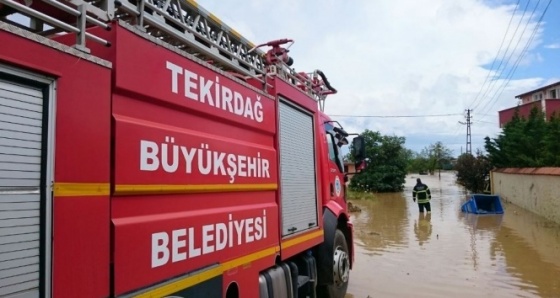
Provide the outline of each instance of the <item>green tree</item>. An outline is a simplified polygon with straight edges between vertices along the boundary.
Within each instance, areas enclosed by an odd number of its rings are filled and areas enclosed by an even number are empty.
[[[484,156],[481,150],[477,150],[476,157],[471,154],[466,153],[459,156],[455,168],[457,172],[457,182],[462,185],[468,190],[477,193],[484,191],[485,181],[492,167],[488,158]]]
[[[522,143],[526,165],[524,166],[539,167],[544,166],[545,158],[545,139],[547,132],[547,126],[544,113],[535,107],[531,111],[523,131],[525,138],[522,139]]]
[[[433,144],[432,144],[427,148],[428,152],[429,168],[430,172],[432,173],[437,169],[440,175],[441,168],[442,170],[444,164],[448,163],[452,157],[452,150],[446,147],[442,142],[439,141]]]
[[[551,166],[560,167],[560,116],[554,113],[551,117],[547,127],[547,131],[546,135],[544,139],[545,148],[544,152],[545,156],[545,166]]]
[[[557,145],[554,140],[552,135],[555,130],[552,126],[557,125],[556,121],[547,123],[542,112],[535,107],[531,111],[528,119],[520,117],[516,109],[512,120],[505,125],[501,134],[496,138],[492,139],[488,137],[485,138],[485,148],[488,153],[488,157],[492,165],[499,168],[510,167],[539,167],[549,165],[551,159],[555,159],[550,155],[549,150],[554,150]]]
[[[405,141],[405,137],[389,136],[382,135],[378,132],[366,130],[361,134],[364,138],[366,149],[366,156],[368,159],[368,164],[367,168],[353,177],[350,184],[350,189],[358,191],[383,192],[397,192],[403,189],[405,180],[407,164],[410,152],[403,147]]]
[[[428,158],[421,154],[422,153],[415,153],[417,152],[413,153],[411,158],[409,159],[408,164],[407,172],[410,173],[418,173],[429,170],[428,169],[428,162],[429,164]]]

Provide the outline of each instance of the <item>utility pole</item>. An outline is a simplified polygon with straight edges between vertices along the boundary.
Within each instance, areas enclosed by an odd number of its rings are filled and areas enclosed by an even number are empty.
[[[472,110],[471,109],[467,109],[465,119],[466,117],[466,122],[463,122],[459,121],[459,123],[467,126],[466,143],[466,153],[468,154],[472,154],[471,141],[471,124],[472,124],[471,120],[472,116],[471,114]]]

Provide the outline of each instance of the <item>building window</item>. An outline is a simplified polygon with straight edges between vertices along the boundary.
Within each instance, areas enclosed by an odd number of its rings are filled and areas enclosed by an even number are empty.
[[[554,99],[558,98],[557,89],[553,89],[549,91],[549,97],[550,99]]]
[[[540,93],[533,94],[532,99],[533,97],[533,101],[535,101],[542,100],[543,96],[542,92],[538,92]]]

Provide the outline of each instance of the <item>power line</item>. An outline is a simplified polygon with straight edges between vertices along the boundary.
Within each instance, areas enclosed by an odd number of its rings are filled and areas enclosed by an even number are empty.
[[[498,114],[489,114],[477,113],[477,115],[480,115],[486,117],[498,117]]]
[[[433,114],[429,115],[329,115],[332,117],[343,117],[362,118],[413,118],[434,117],[444,117],[461,115],[463,114]]]
[[[541,0],[539,0],[537,3],[528,19],[528,20],[523,29],[523,31],[516,44],[514,49],[507,58],[507,62],[500,74],[500,78],[502,76],[511,60],[521,41],[524,36],[528,26],[533,18],[534,15],[538,7]],[[494,80],[491,88],[487,89],[486,93],[483,96],[483,98],[490,96],[490,100],[486,102],[482,110],[484,110],[492,100],[494,98],[490,95],[491,93],[491,89],[495,96],[496,92],[497,93],[501,86],[498,86],[496,90],[492,89],[498,84],[498,80]],[[518,57],[524,55],[525,48],[524,46],[521,52]],[[535,32],[534,30],[528,41],[529,44],[532,40],[532,37]],[[510,70],[514,68],[517,62],[516,61]],[[534,27],[538,29],[538,24]],[[505,78],[506,80],[509,75],[509,74]]]
[[[501,88],[498,88],[489,102],[484,106],[483,111],[490,102],[493,103],[488,107],[487,111],[489,111],[494,105],[505,89],[505,88],[509,83],[518,66],[521,61],[521,59],[525,54],[528,50],[529,46],[530,45],[539,29],[545,15],[552,1],[553,0],[549,0],[549,1],[537,23],[529,39],[524,48],[518,57],[514,65],[508,74],[505,81],[502,83],[501,90],[498,95],[498,91]]]
[[[498,50],[490,68],[487,73],[487,75],[481,87],[471,105],[471,109],[473,107],[479,98],[479,96],[482,92],[483,88],[487,82],[492,71],[494,67],[494,65],[502,48],[508,32],[509,32],[510,27],[520,2],[520,0],[518,0],[516,4],[510,19],[507,27],[506,32],[505,32]],[[506,51],[507,53],[507,48]]]
[[[472,122],[472,124],[478,123],[482,123],[489,124],[498,125],[498,124],[497,122],[493,122],[485,121],[477,120],[479,121]]]
[[[530,1],[528,0],[520,20],[509,42],[506,50],[503,54],[499,64],[496,70],[499,73],[496,79],[491,81],[485,91],[480,98],[480,101],[472,108],[475,109],[482,103],[482,101],[489,93],[494,87],[498,79],[501,77],[508,66],[513,55],[517,49],[521,40],[525,34],[528,25],[531,21],[536,9],[537,9],[540,0],[538,0],[537,4],[534,9],[531,15],[528,19],[521,34],[518,39],[516,44],[514,48],[506,60],[506,55],[507,55],[511,45],[520,26],[523,21],[529,5]],[[503,69],[500,70],[501,65],[502,65],[505,59],[505,63]]]

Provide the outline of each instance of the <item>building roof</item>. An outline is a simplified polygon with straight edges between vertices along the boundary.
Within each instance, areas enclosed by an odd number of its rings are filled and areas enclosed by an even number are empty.
[[[553,83],[549,85],[541,87],[537,89],[521,94],[516,96],[515,98],[521,98],[527,95],[534,94],[532,93],[543,91],[549,88],[556,86],[560,86],[560,81]]]

